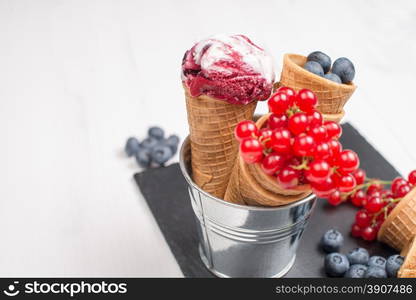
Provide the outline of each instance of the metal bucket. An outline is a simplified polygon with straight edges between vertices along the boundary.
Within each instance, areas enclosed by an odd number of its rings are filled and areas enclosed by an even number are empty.
[[[316,197],[312,194],[306,198],[289,205],[271,208],[237,205],[214,197],[200,189],[191,179],[191,158],[189,136],[183,143],[180,153],[180,164],[181,170],[187,182],[192,206],[195,214],[200,244],[199,250],[202,261],[211,272],[220,277],[282,277],[288,272],[294,263],[298,244],[316,202]]]

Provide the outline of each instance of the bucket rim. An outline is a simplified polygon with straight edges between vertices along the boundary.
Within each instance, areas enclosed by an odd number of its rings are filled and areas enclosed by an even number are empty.
[[[242,210],[251,211],[262,211],[269,212],[288,209],[301,205],[312,200],[317,197],[312,193],[303,199],[289,204],[275,207],[265,207],[257,206],[243,205],[232,203],[216,197],[202,190],[199,186],[194,183],[189,173],[188,173],[185,161],[185,153],[186,149],[190,142],[190,136],[188,135],[184,140],[181,145],[180,152],[179,163],[182,174],[190,187],[197,190],[200,193],[204,195],[208,198],[220,204]]]

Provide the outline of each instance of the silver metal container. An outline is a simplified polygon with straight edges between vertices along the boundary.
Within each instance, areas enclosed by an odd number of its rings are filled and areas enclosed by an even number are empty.
[[[200,189],[191,179],[191,161],[189,137],[183,143],[180,153],[180,164],[181,170],[187,182],[192,206],[195,214],[200,243],[199,250],[202,261],[211,272],[220,277],[282,277],[288,272],[294,263],[298,244],[316,202],[316,198],[313,194],[301,200],[289,205],[271,208],[237,205],[214,197]]]

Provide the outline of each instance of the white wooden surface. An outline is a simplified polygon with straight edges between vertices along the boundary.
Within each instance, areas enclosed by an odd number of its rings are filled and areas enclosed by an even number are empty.
[[[129,135],[144,135],[148,126],[158,124],[184,138],[187,131],[186,114],[179,76],[180,63],[184,51],[199,39],[220,32],[245,34],[273,53],[279,74],[282,55],[286,52],[305,53],[319,49],[335,57],[348,56],[356,64],[358,89],[346,107],[347,117],[400,171],[406,173],[416,166],[416,140],[414,136],[416,47],[416,1],[227,1],[223,0],[199,1],[10,1],[0,0],[0,169],[0,276],[182,276],[180,271],[142,197],[132,178],[133,173],[139,170],[134,161],[123,157],[122,146]],[[266,109],[263,102],[258,110],[263,113]]]

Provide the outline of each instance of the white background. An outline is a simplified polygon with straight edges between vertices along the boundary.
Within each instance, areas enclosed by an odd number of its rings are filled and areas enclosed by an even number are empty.
[[[186,112],[179,74],[183,52],[201,38],[217,33],[243,33],[272,53],[279,75],[282,55],[287,52],[306,54],[315,50],[322,50],[335,58],[347,55],[355,64],[357,90],[346,107],[347,117],[399,171],[406,173],[416,167],[415,138],[416,1],[252,1],[198,0],[180,1],[2,1],[0,8],[0,276],[182,276],[180,271],[142,197],[131,176],[139,170],[133,159],[125,158],[121,148],[129,135],[143,136],[150,125],[158,124],[183,138],[187,132]],[[265,113],[265,103],[261,103],[259,110]]]

